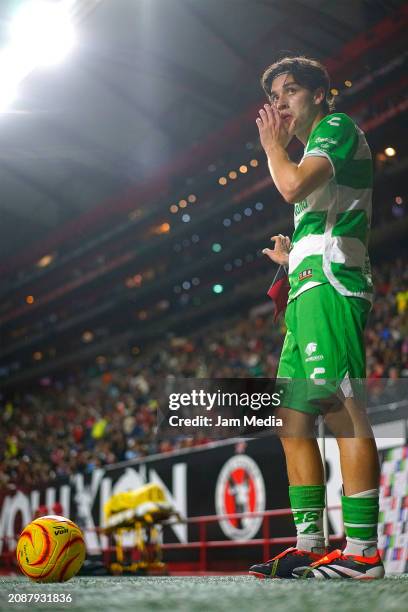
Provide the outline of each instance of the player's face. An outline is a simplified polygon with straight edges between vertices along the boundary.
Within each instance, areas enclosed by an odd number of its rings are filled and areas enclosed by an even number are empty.
[[[270,102],[278,111],[280,115],[285,122],[289,126],[293,119],[296,119],[295,134],[301,133],[311,125],[316,115],[317,108],[312,92],[304,87],[296,83],[294,77],[290,74],[286,73],[278,76],[273,80],[271,89]]]

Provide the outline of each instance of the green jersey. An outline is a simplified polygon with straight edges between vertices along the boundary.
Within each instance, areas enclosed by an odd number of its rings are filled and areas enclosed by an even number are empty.
[[[330,283],[341,295],[362,298],[372,301],[372,282],[367,248],[371,216],[373,175],[371,153],[363,133],[348,116],[342,113],[334,113],[324,117],[310,134],[303,157],[318,156],[328,158],[333,170],[333,176],[327,183],[318,188],[303,200],[294,204],[294,222],[295,226],[289,260],[290,301],[309,289],[324,283]]]

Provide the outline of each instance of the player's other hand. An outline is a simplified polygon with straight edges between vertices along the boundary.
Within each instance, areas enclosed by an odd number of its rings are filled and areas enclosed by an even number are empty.
[[[296,120],[289,115],[281,115],[274,107],[269,104],[265,104],[263,108],[259,112],[259,116],[256,120],[261,143],[266,153],[278,145],[286,148],[294,135],[296,124]]]
[[[281,234],[270,237],[275,243],[273,250],[268,248],[263,249],[262,253],[266,255],[274,262],[280,265],[288,266],[289,257],[289,252],[291,244],[289,236],[284,236]]]

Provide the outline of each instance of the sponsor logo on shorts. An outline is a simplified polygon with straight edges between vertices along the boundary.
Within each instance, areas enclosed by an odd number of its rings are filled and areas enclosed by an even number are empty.
[[[311,343],[308,343],[305,349],[305,353],[309,356],[317,350],[317,343],[313,342],[309,342]]]
[[[324,385],[326,384],[326,380],[322,378],[318,378],[319,375],[324,374],[326,372],[325,368],[319,367],[315,367],[310,377],[313,381],[314,380],[316,385]]]
[[[317,350],[317,343],[313,342],[309,342],[305,348],[305,352],[308,357],[304,360],[307,362],[315,361],[319,361],[324,359],[324,356],[320,354],[321,355],[313,355]]]
[[[312,277],[313,271],[312,273],[312,269],[307,269],[299,273],[298,278],[299,281],[302,281],[307,279],[308,278]]]
[[[306,362],[317,361],[319,361],[324,359],[324,356],[322,355],[314,355],[316,356],[311,356],[305,359]]]

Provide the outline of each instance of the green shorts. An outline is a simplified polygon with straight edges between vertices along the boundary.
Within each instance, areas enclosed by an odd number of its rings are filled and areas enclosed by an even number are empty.
[[[288,304],[285,317],[287,329],[278,369],[277,378],[282,387],[281,406],[313,414],[319,414],[321,401],[328,401],[332,396],[354,397],[353,383],[366,377],[366,369],[364,331],[371,306],[366,299],[342,296],[331,284],[326,283],[307,290]]]

